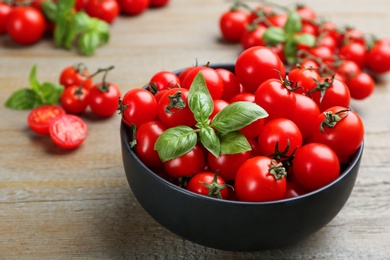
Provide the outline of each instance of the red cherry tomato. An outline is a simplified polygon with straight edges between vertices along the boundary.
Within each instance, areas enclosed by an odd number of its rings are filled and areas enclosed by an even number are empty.
[[[110,24],[113,23],[119,14],[120,10],[120,8],[119,4],[117,0],[88,0],[86,3],[84,8],[86,13],[90,16],[93,17],[97,18],[106,22]]]
[[[237,171],[234,188],[238,197],[241,201],[256,202],[261,202],[278,200],[283,199],[286,191],[286,180],[285,175],[283,172],[284,168],[277,166],[277,163],[270,158],[263,156],[258,156],[251,158],[244,162]]]
[[[296,67],[291,70],[288,75],[288,80],[290,80],[293,88],[298,88],[293,92],[296,93],[306,93],[308,89],[312,86],[314,80],[319,80],[320,76],[317,70],[312,68],[300,67]]]
[[[180,80],[177,75],[172,72],[168,71],[159,71],[152,76],[149,82],[149,83],[152,87],[156,87],[158,92],[159,91],[173,88],[180,87],[181,83]]]
[[[367,73],[365,72],[361,72],[356,74],[346,82],[346,83],[348,87],[352,98],[359,100],[360,100],[364,99],[368,97],[374,92],[375,87],[375,83],[374,79]]]
[[[383,40],[376,41],[372,48],[368,51],[367,55],[367,59],[366,62],[367,66],[372,72],[381,74],[390,71],[390,39],[381,39]]]
[[[225,180],[234,180],[238,169],[243,163],[251,157],[251,151],[245,151],[247,152],[242,152],[234,154],[226,154],[220,155],[217,157],[212,154],[213,153],[208,152],[207,159],[210,169],[213,173],[218,171],[218,175],[224,179]]]
[[[306,190],[311,191],[318,189],[328,184],[337,179],[340,174],[340,162],[335,152],[331,148],[324,144],[320,143],[310,143],[303,146],[296,151],[293,164],[294,179]]]
[[[352,42],[345,45],[340,48],[338,54],[340,58],[353,61],[362,69],[365,67],[366,61],[366,49],[364,44],[362,43],[356,42]]]
[[[137,88],[129,90],[123,97],[122,102],[120,108],[121,113],[122,117],[124,123],[130,126],[133,124],[138,127],[146,122],[155,120],[157,116],[157,102],[153,94],[146,90],[141,88]]]
[[[226,69],[220,68],[215,70],[220,76],[223,82],[223,92],[221,98],[222,99],[229,102],[230,99],[234,96],[240,93],[242,89],[241,86],[233,72],[230,71]]]
[[[99,116],[104,117],[108,117],[113,115],[117,111],[118,105],[118,101],[121,95],[119,88],[115,84],[107,82],[99,83],[93,86],[89,91],[88,100],[88,104],[93,113]]]
[[[8,35],[16,42],[23,45],[29,45],[38,42],[42,37],[45,31],[46,27],[46,23],[45,18],[42,13],[35,8],[27,6],[18,6],[13,8],[9,14],[7,19],[6,28]]]
[[[93,84],[93,79],[87,77],[90,76],[90,73],[84,64],[80,63],[78,64],[73,66],[69,66],[65,68],[61,71],[59,79],[59,83],[65,87],[65,88],[76,85],[77,86],[81,86],[86,89],[87,89],[91,88]]]
[[[27,122],[30,128],[36,133],[44,135],[49,134],[49,125],[51,121],[57,117],[64,115],[66,113],[64,109],[57,105],[42,105],[40,106],[35,108],[31,110],[27,118]]]
[[[240,42],[243,49],[245,50],[252,47],[259,46],[266,46],[266,42],[263,39],[263,35],[267,28],[265,25],[260,24],[253,28],[246,28],[241,37]]]
[[[236,61],[235,71],[237,79],[243,86],[246,91],[253,93],[256,91],[260,84],[269,79],[279,79],[280,77],[285,78],[285,69],[284,65],[277,54],[265,47],[257,46],[258,47],[253,47],[243,51],[239,56]]]
[[[57,117],[50,123],[49,130],[50,136],[54,143],[58,146],[64,149],[74,149],[78,147],[83,143],[87,136],[88,128],[87,124],[79,117],[75,115],[68,114],[64,114],[63,116]]]
[[[149,6],[150,4],[150,0],[118,0],[119,2],[120,8],[123,13],[127,15],[133,16],[142,14]]]
[[[248,13],[242,10],[231,10],[224,12],[221,16],[219,22],[220,29],[223,39],[230,42],[239,42],[243,33],[244,33],[245,27],[249,22],[249,17]]]
[[[212,172],[200,172],[192,176],[187,185],[186,189],[192,192],[205,196],[213,197],[223,199],[227,199],[229,194],[228,187],[224,179]]]
[[[167,5],[168,3],[169,5],[169,0],[150,0],[149,8],[150,7],[155,8],[159,8]]]
[[[68,113],[75,114],[79,114],[84,113],[88,105],[88,95],[89,91],[85,89],[78,86],[71,86],[69,87],[64,89],[64,90],[60,98],[60,102],[62,106]]]
[[[9,5],[5,3],[0,2],[0,34],[2,34],[6,32],[6,22],[10,13],[12,9],[13,8]]]

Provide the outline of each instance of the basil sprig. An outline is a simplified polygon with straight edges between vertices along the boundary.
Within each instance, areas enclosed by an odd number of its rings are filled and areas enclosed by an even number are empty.
[[[34,108],[44,104],[53,104],[57,103],[64,89],[63,85],[47,82],[40,83],[37,78],[37,67],[38,66],[34,65],[31,70],[29,76],[29,82],[30,88],[23,88],[16,91],[6,100],[5,105],[6,107],[17,110],[26,110]]]
[[[278,27],[274,26],[269,27],[264,33],[263,38],[269,45],[276,45],[280,43],[284,43],[284,54],[288,63],[293,64],[296,60],[297,44],[303,44],[309,47],[313,47],[315,45],[316,37],[308,33],[299,33],[302,29],[302,21],[297,11],[293,10],[288,13],[288,18],[283,28]]]
[[[194,79],[190,87],[188,98],[188,105],[193,114],[197,122],[195,129],[187,126],[179,126],[167,129],[164,133],[160,135],[155,144],[154,149],[158,152],[160,159],[164,162],[181,156],[192,150],[199,140],[207,150],[217,157],[222,154],[233,154],[251,150],[251,147],[245,136],[238,131],[242,128],[261,118],[267,117],[268,113],[262,108],[256,104],[251,102],[236,102],[229,105],[223,109],[215,116],[211,123],[209,118],[213,111],[214,107],[213,101],[206,84],[203,74],[199,72]]]

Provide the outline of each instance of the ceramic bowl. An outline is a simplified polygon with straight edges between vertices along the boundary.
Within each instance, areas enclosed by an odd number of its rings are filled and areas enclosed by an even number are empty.
[[[224,200],[198,195],[182,188],[162,178],[145,166],[130,147],[131,129],[121,122],[120,132],[123,163],[128,182],[133,193],[142,207],[159,223],[167,229],[185,239],[204,246],[227,251],[257,251],[267,249],[278,248],[295,243],[313,234],[329,223],[340,211],[348,200],[355,183],[358,173],[364,146],[363,142],[360,147],[344,166],[340,175],[335,181],[315,191],[296,197],[277,201],[256,203]],[[220,67],[234,71],[234,65],[216,65],[215,68]]]

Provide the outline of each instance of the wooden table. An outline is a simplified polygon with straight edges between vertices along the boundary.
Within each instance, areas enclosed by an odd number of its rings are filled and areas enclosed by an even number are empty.
[[[274,250],[250,253],[237,253],[214,250],[184,240],[162,227],[147,214],[134,197],[127,183],[122,164],[119,135],[119,115],[107,119],[99,119],[89,114],[83,116],[89,126],[89,136],[82,146],[72,151],[65,151],[55,147],[48,137],[35,135],[26,124],[27,111],[17,111],[4,108],[3,104],[13,91],[28,86],[28,73],[35,63],[38,67],[38,78],[42,81],[56,82],[63,67],[82,61],[92,70],[115,64],[115,69],[109,73],[109,79],[117,84],[123,92],[144,85],[154,73],[160,70],[173,70],[195,64],[208,62],[217,63],[234,62],[242,48],[238,45],[221,43],[218,25],[219,15],[230,6],[225,0],[173,0],[166,8],[148,11],[139,17],[120,17],[112,26],[110,43],[98,49],[93,57],[85,57],[53,46],[53,41],[48,39],[30,47],[21,47],[14,44],[5,36],[0,36],[0,126],[0,259],[234,259],[390,259],[390,168],[388,164],[390,155],[390,76],[384,76],[371,97],[363,101],[353,101],[352,105],[359,112],[365,123],[365,151],[356,185],[348,202],[335,219],[324,228],[312,236],[291,246]],[[344,0],[319,0],[309,4],[321,15],[339,25],[352,25],[366,33],[372,33],[380,37],[390,37],[390,2],[386,0]],[[295,1],[279,1],[291,7]]]

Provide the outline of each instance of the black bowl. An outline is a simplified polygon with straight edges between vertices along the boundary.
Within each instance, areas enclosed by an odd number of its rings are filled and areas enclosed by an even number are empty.
[[[145,166],[130,147],[131,135],[131,129],[122,122],[120,130],[123,162],[128,182],[135,196],[144,209],[158,222],[167,229],[185,239],[201,245],[217,249],[231,251],[257,251],[290,245],[318,231],[330,222],[341,210],[350,196],[356,180],[364,147],[363,143],[355,153],[344,166],[341,174],[335,181],[317,190],[298,197],[276,201],[255,203],[223,200],[199,195],[186,190],[162,178]],[[234,65],[217,65],[211,67],[226,68],[234,72]]]

